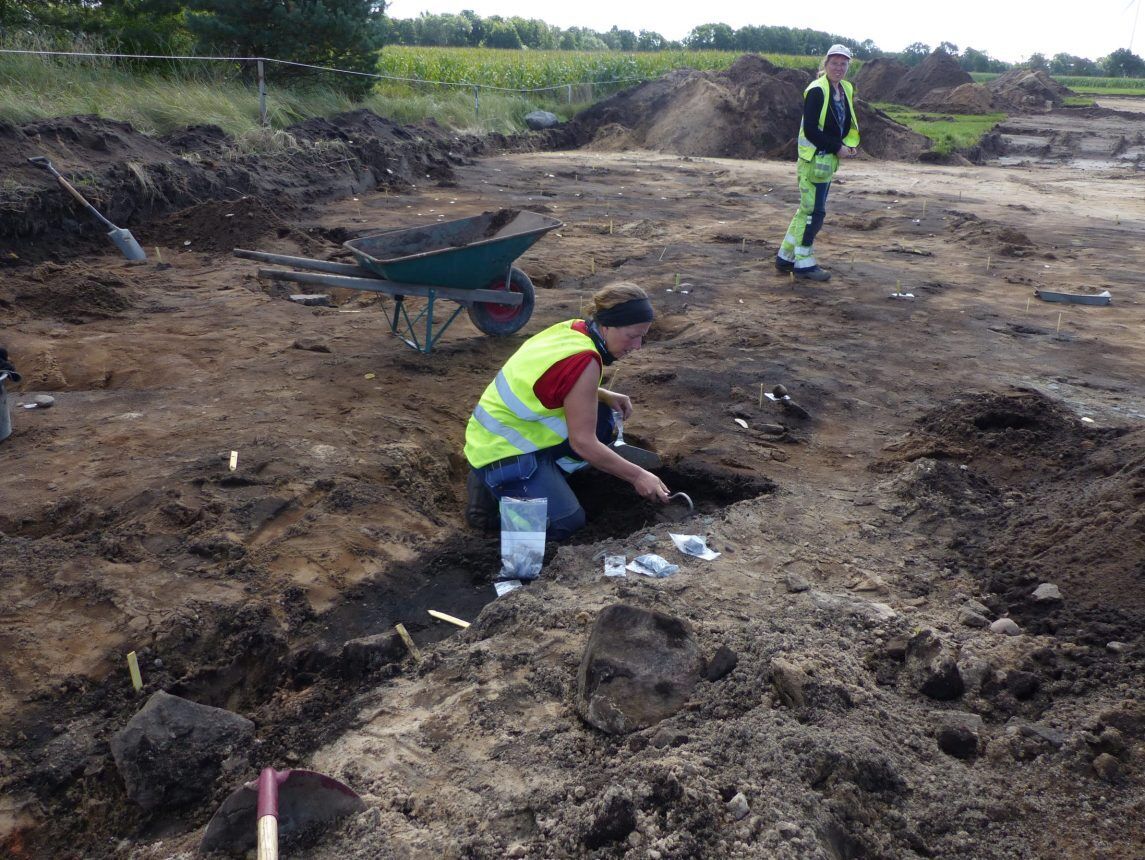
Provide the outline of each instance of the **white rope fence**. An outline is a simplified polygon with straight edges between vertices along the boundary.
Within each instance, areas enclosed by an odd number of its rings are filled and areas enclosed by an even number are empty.
[[[511,88],[465,81],[439,81],[379,74],[328,67],[264,57],[207,56],[197,55],[162,55],[115,53],[74,52],[0,48],[0,54],[15,54],[83,58],[114,59],[134,59],[244,63],[256,63],[259,101],[260,124],[267,125],[265,64],[270,64],[405,83],[464,88],[473,90],[475,115],[479,116],[481,90],[522,94],[546,92],[567,91],[567,100],[570,105],[573,100],[573,88],[587,86],[591,95],[593,86],[601,86],[644,82],[646,78],[623,78],[604,81],[579,81],[544,87],[528,88]]]

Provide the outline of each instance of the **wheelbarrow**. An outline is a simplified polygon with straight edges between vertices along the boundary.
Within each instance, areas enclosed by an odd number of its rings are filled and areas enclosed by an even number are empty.
[[[357,261],[357,265],[238,249],[233,254],[246,259],[291,266],[304,272],[259,268],[259,277],[329,287],[341,287],[382,293],[395,298],[395,308],[388,320],[392,332],[417,351],[428,354],[463,308],[477,329],[490,336],[505,336],[515,333],[529,320],[536,302],[533,282],[512,263],[546,233],[564,225],[557,219],[524,210],[503,209],[476,216],[423,226],[386,231],[344,242]],[[434,308],[438,298],[456,302],[458,306],[435,330]],[[427,303],[412,316],[406,309],[406,297],[423,297]]]

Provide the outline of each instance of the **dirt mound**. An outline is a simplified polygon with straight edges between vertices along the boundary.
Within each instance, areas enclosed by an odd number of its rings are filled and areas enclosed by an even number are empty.
[[[236,247],[249,247],[262,237],[278,231],[285,232],[296,229],[284,219],[296,214],[297,207],[286,200],[275,205],[256,197],[244,196],[234,200],[206,202],[177,212],[150,224],[138,231],[138,238],[147,246],[160,246],[199,251],[227,252]]]
[[[705,72],[683,69],[625,91],[582,112],[570,123],[569,134],[576,145],[599,149],[643,148],[683,155],[750,159],[764,157],[795,158],[795,138],[800,124],[802,92],[810,79],[798,71],[778,68],[760,56],[744,54],[725,72]],[[861,99],[857,103],[863,150],[878,159],[913,160],[929,146],[929,139],[905,129]]]
[[[1036,632],[1053,634],[1100,647],[1113,640],[1132,641],[1145,634],[1145,595],[1138,586],[1145,571],[1145,515],[1139,503],[1145,495],[1145,431],[1095,430],[1058,402],[1030,389],[962,397],[920,419],[921,434],[901,453],[910,461],[931,460],[941,465],[926,470],[913,494],[927,499],[926,509],[945,517],[954,513],[973,526],[958,533],[951,542],[981,574],[988,591],[998,596],[998,606]],[[1059,586],[1063,600],[1038,601],[1032,594],[1042,582]]]
[[[901,80],[910,70],[905,64],[893,58],[876,58],[863,63],[856,73],[854,79],[855,88],[865,99],[878,102],[892,101],[892,96],[895,92]]]
[[[288,207],[385,187],[407,187],[425,181],[448,181],[456,164],[462,163],[469,153],[506,144],[504,138],[487,141],[450,135],[435,126],[404,127],[366,111],[355,111],[334,117],[308,120],[269,137],[265,145],[276,150],[272,156],[244,155],[235,141],[214,126],[194,126],[164,137],[149,137],[125,123],[89,116],[67,117],[18,126],[0,125],[0,167],[7,181],[0,190],[0,260],[10,265],[103,252],[107,244],[104,226],[79,208],[47,172],[28,163],[28,156],[44,155],[115,225],[131,229],[208,201],[233,201],[242,195],[262,202],[262,215],[232,213],[250,228]],[[184,241],[177,222],[146,237]],[[217,243],[224,243],[225,226],[219,226]]]
[[[1002,108],[991,91],[985,85],[974,83],[966,83],[949,90],[933,90],[921,101],[916,105],[919,109],[931,112],[961,114],[978,114],[994,112]]]
[[[1055,81],[1045,71],[1030,69],[1015,69],[1001,75],[988,83],[987,86],[999,102],[1016,111],[1043,111],[1062,106],[1065,98],[1076,94],[1065,86]]]
[[[952,90],[965,84],[973,83],[973,78],[958,65],[958,61],[944,50],[936,49],[917,66],[911,69],[901,78],[890,99],[895,103],[916,106],[925,103],[941,102]]]
[[[912,106],[928,111],[960,114],[989,112],[1002,109],[1002,105],[984,85],[976,84],[951,55],[937,49],[913,70],[897,60],[878,58],[862,65],[855,77],[856,88],[868,99]]]

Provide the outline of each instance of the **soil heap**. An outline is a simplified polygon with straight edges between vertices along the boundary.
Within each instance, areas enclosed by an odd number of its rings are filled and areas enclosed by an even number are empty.
[[[1066,97],[1077,95],[1073,91],[1052,79],[1045,71],[1038,69],[1014,69],[999,76],[987,85],[998,101],[1016,111],[1041,111],[1061,107]]]
[[[758,55],[743,55],[724,72],[703,72],[684,68],[615,95],[580,113],[570,124],[569,133],[573,144],[600,150],[648,149],[694,157],[763,158],[794,158],[797,134],[801,116],[802,92],[812,78],[798,70],[780,69]],[[914,160],[929,147],[929,139],[898,124],[863,100],[860,90],[857,108],[864,152],[875,157],[896,160]]]
[[[855,76],[856,89],[872,101],[889,102],[916,107],[927,111],[965,114],[1003,111],[1013,113],[1048,110],[1061,107],[1066,96],[1075,95],[1069,89],[1056,82],[1042,70],[1018,69],[1006,73],[986,84],[977,84],[945,50],[937,49],[913,70],[895,59],[878,58],[863,64]]]

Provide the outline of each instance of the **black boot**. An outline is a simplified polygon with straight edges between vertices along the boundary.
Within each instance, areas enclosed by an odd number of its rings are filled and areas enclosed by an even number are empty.
[[[479,531],[491,531],[499,528],[499,506],[496,498],[488,488],[478,471],[471,470],[467,480],[467,502],[465,514],[468,525]]]

